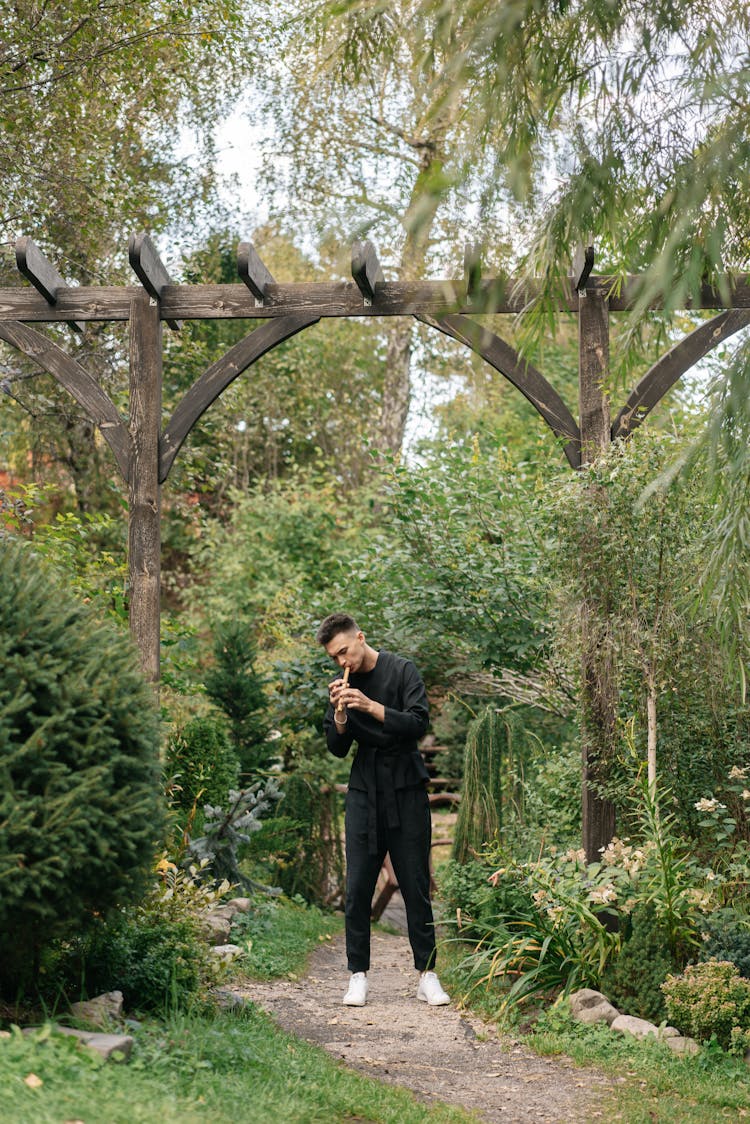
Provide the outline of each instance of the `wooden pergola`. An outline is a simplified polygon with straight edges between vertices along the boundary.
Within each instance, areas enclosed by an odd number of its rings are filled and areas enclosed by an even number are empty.
[[[513,278],[483,278],[476,248],[466,250],[464,278],[410,283],[386,281],[371,242],[353,243],[350,282],[277,284],[251,243],[239,244],[237,284],[174,285],[147,233],[131,237],[128,257],[139,283],[132,286],[70,286],[29,237],[16,242],[16,265],[32,286],[0,289],[0,338],[49,373],[73,396],[108,444],[129,491],[129,622],[148,678],[158,683],[160,651],[160,492],[181,447],[197,421],[232,381],[278,345],[324,318],[410,316],[472,349],[525,396],[555,434],[572,469],[594,461],[614,439],[628,435],[693,364],[750,322],[750,276],[737,277],[728,296],[707,284],[690,308],[719,310],[663,355],[641,378],[613,419],[605,390],[609,372],[609,315],[633,309],[645,288],[645,275],[616,279],[593,275],[594,249],[587,248],[555,305],[560,312],[577,313],[579,330],[579,387],[578,420],[546,378],[507,343],[473,317],[520,313],[541,293],[541,284],[522,283]],[[162,324],[179,331],[181,321],[205,319],[263,320],[196,379],[165,424],[162,415]],[[129,322],[130,417],[124,419],[100,385],[61,345],[29,325],[36,323],[66,323],[79,332],[88,321]],[[588,782],[595,774],[604,730],[613,719],[595,649],[583,644],[583,689],[590,703],[582,731],[583,781],[583,843],[591,860],[614,834],[614,807],[594,794]]]

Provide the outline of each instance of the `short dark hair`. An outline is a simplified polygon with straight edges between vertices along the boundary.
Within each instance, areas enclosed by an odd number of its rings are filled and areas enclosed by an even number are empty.
[[[316,637],[318,643],[325,647],[337,634],[361,631],[353,618],[347,613],[339,612],[328,615],[319,626]]]

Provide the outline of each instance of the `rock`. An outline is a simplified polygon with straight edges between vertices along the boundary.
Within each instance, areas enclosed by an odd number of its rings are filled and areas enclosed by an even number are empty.
[[[206,914],[201,918],[200,925],[201,934],[206,941],[212,945],[220,945],[226,943],[229,939],[231,928],[230,920],[224,917],[218,916],[212,911]]]
[[[90,1000],[71,1004],[71,1012],[74,1017],[92,1025],[105,1028],[112,1022],[120,1018],[122,1014],[123,1004],[123,996],[121,991],[117,990],[105,993]]]
[[[53,1033],[76,1038],[82,1045],[94,1050],[105,1059],[109,1059],[114,1053],[122,1054],[126,1058],[130,1056],[134,1043],[133,1036],[87,1031],[55,1024],[52,1028]],[[24,1034],[36,1033],[41,1027],[27,1027],[22,1029]]]
[[[228,906],[234,907],[235,913],[239,912],[244,913],[250,912],[253,904],[253,899],[246,897],[238,897],[230,900],[225,904]]]
[[[674,1052],[680,1054],[688,1054],[693,1055],[698,1053],[700,1049],[699,1044],[693,1039],[689,1037],[684,1037],[678,1034],[677,1036],[671,1036],[664,1039],[668,1047]]]
[[[212,907],[210,913],[211,916],[217,918],[222,918],[230,922],[232,921],[238,911],[231,903],[221,903],[223,904]]]
[[[245,1007],[249,1003],[242,996],[227,989],[218,988],[213,991],[214,995],[220,1008],[226,1010],[237,1010]]]
[[[626,1015],[619,1015],[611,1024],[611,1030],[623,1033],[627,1033],[639,1038],[644,1038],[649,1035],[658,1036],[658,1028],[652,1023],[644,1019]],[[667,1041],[674,1041],[674,1039],[670,1039]]]
[[[588,1024],[600,1022],[606,1022],[609,1026],[618,1018],[619,1012],[607,999],[603,993],[592,989],[581,989],[572,993],[569,998],[572,1017],[577,1021]]]
[[[238,956],[242,954],[244,950],[241,947],[234,944],[229,943],[214,946],[210,949],[210,953],[223,961],[230,962]]]
[[[670,1026],[665,1026],[664,1028],[660,1027],[658,1035],[660,1039],[665,1039],[683,1037],[677,1028]]]

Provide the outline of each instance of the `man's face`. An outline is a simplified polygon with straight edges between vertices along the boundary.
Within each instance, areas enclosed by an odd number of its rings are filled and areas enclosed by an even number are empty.
[[[338,633],[325,647],[328,654],[342,669],[349,665],[350,672],[356,672],[361,665],[365,656],[366,646],[364,634],[360,631],[355,631]]]

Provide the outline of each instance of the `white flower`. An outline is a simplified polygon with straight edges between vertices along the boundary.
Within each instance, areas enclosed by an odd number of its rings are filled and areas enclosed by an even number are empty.
[[[733,766],[729,773],[729,780],[745,780],[747,773],[747,768],[741,768],[737,766]]]
[[[717,799],[712,797],[713,798],[702,798],[694,804],[695,809],[701,812],[714,812],[725,807]]]
[[[617,892],[614,886],[610,885],[598,888],[592,891],[589,896],[591,901],[598,904],[605,904],[617,901]]]

